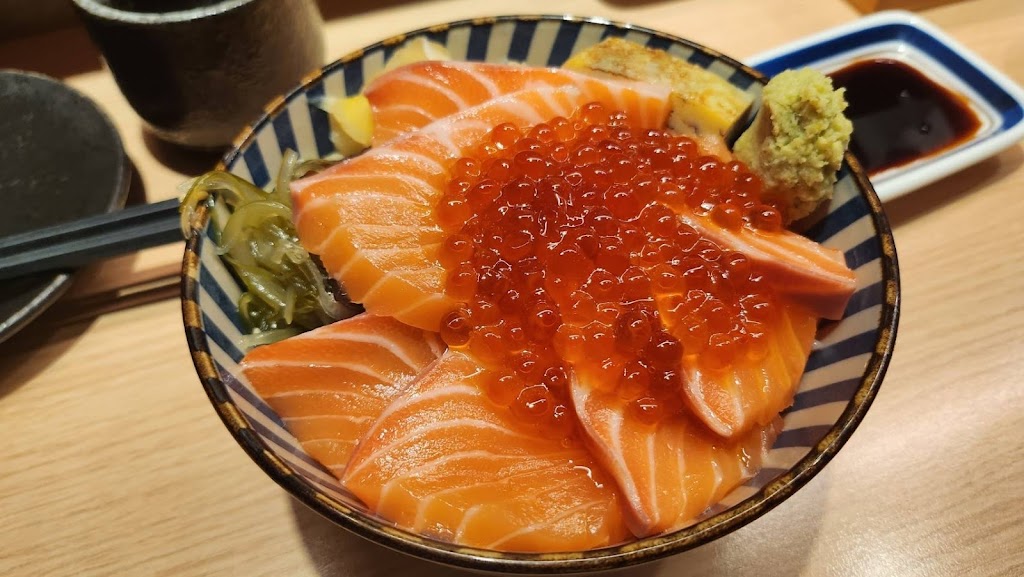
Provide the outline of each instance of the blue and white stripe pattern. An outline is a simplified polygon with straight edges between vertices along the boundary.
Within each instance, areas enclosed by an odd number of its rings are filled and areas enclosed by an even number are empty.
[[[846,167],[840,179],[830,213],[807,232],[812,238],[845,252],[848,263],[857,273],[857,290],[844,320],[822,327],[793,407],[785,413],[785,426],[760,475],[732,493],[714,513],[744,502],[728,514],[708,519],[700,526],[717,523],[728,529],[751,520],[775,503],[765,485],[787,474],[797,486],[811,477],[823,463],[812,463],[821,452],[837,450],[859,420],[880,381],[893,341],[898,290],[891,236],[865,180]],[[420,35],[445,44],[456,59],[524,62],[537,65],[558,65],[576,51],[614,35],[666,50],[712,71],[755,95],[761,88],[757,74],[736,62],[686,42],[656,32],[602,21],[547,17],[485,19],[422,30],[369,47],[361,53],[331,65],[270,108],[225,160],[226,169],[262,187],[269,186],[287,148],[297,149],[304,159],[332,154],[327,116],[315,105],[324,96],[354,95],[402,41]],[[366,535],[369,530],[364,524],[351,522],[353,511],[361,508],[322,467],[306,455],[272,410],[262,402],[240,375],[238,364],[245,352],[239,348],[242,325],[236,305],[241,289],[215,252],[211,239],[218,235],[214,217],[186,253],[186,276],[185,291],[186,330],[199,373],[216,407],[242,445],[264,469],[298,497],[331,518]],[[380,533],[367,536],[421,554],[428,550],[438,560],[475,567],[463,552],[409,535],[400,536],[374,522]],[[690,528],[669,536],[628,545],[632,550],[659,545],[658,557],[674,550],[666,542],[680,543],[676,550],[699,544],[700,540],[683,540]],[[517,556],[503,570],[523,569],[530,565],[529,556]],[[195,302],[202,327],[189,325],[190,300]],[[607,554],[599,551],[572,556],[583,564]],[[817,445],[831,434],[827,448]],[[736,511],[747,508],[737,523]],[[806,462],[806,472],[796,465]]]

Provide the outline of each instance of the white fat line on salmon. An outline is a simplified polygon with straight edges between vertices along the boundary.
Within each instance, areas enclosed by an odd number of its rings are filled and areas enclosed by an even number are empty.
[[[737,370],[730,368],[725,371],[729,376],[731,387],[729,387],[728,395],[732,402],[732,413],[740,417],[740,422],[747,422],[748,418],[747,411],[744,410],[743,401],[743,389],[744,377]]]
[[[752,469],[756,470],[757,466],[754,466],[752,462],[753,458],[747,451],[747,446],[742,446],[738,449],[740,450],[739,467],[740,478],[741,482],[751,477],[751,471]]]
[[[306,203],[302,209],[293,216],[296,228],[303,226],[302,223],[307,214],[310,214],[312,210],[324,207],[333,207],[346,204],[347,199],[337,196],[324,196],[315,198]],[[315,254],[319,254],[329,240],[335,238],[334,234],[350,232],[342,226],[336,226],[331,231],[326,240],[316,246],[312,252]],[[398,197],[391,197],[385,194],[371,193],[362,193],[365,198],[376,198],[384,200],[401,201],[408,202],[408,200]],[[411,230],[419,230],[423,227],[416,225],[404,225],[384,224],[375,226],[388,227],[384,230],[389,230],[399,226],[403,226]],[[359,229],[368,229],[375,225],[361,225]]]
[[[422,203],[433,204],[437,195],[433,186],[421,176],[415,176],[396,172],[385,176],[354,173],[340,173],[334,181],[348,181],[349,189],[343,194],[348,195],[356,195],[375,194],[393,197],[397,200],[409,200],[405,197],[412,197]],[[361,188],[352,184],[352,181],[370,181]],[[338,195],[332,192],[328,199]],[[367,185],[377,185],[377,187],[371,187]]]
[[[410,198],[395,193],[395,189],[377,190],[365,188],[350,190],[341,195],[336,194],[325,196],[319,196],[312,199],[307,203],[309,207],[339,205],[344,206],[348,204],[352,198],[358,196],[358,200],[377,200],[390,205],[403,205],[410,211],[422,210],[424,208],[432,208],[436,199],[424,198]],[[378,226],[396,226],[395,224],[389,222],[378,224]],[[360,226],[374,226],[367,223],[360,223]]]
[[[379,166],[371,163],[370,159],[380,161],[380,164],[387,164],[390,170],[397,171],[405,170],[411,174],[423,171],[431,176],[442,176],[448,173],[446,166],[437,160],[415,150],[408,150],[408,143],[414,138],[423,138],[423,131],[406,133],[385,145],[369,149],[340,165],[343,169],[354,173],[380,176],[379,171]],[[309,179],[329,180],[333,179],[338,171],[324,171]],[[362,168],[367,164],[371,165],[369,169]]]
[[[488,76],[477,69],[476,65],[471,65],[467,62],[459,62],[454,67],[464,71],[468,75],[478,82],[486,88],[490,97],[486,100],[490,100],[501,95],[502,91],[494,81]],[[456,64],[453,62],[445,65]]]
[[[424,306],[431,301],[443,301],[445,297],[442,293],[428,293],[427,296],[421,298],[407,305],[406,307],[396,311],[393,316],[400,316],[405,313],[413,311],[422,306]],[[440,353],[444,353],[444,349],[440,349]]]
[[[770,375],[769,368],[767,365],[760,365],[751,372],[756,376],[760,384],[760,390],[764,393],[761,397],[766,397],[769,389],[772,383],[772,379]],[[793,388],[797,387],[799,383],[793,382]],[[800,368],[802,371],[802,366]]]
[[[361,301],[366,302],[372,300],[374,294],[382,289],[387,283],[393,279],[397,279],[400,283],[403,279],[394,273],[396,271],[382,271],[382,273],[377,281],[362,293],[360,297]]]
[[[430,401],[441,397],[448,396],[454,397],[463,396],[475,401],[483,395],[478,388],[468,385],[455,384],[435,389],[425,392],[417,392],[403,396],[389,404],[381,413],[372,429],[376,430],[379,424],[396,412],[426,401]],[[478,374],[479,369],[470,374],[458,376],[462,380],[467,380]],[[419,377],[423,378],[427,373],[425,373]],[[367,434],[368,439],[372,435]]]
[[[419,277],[430,274],[431,267],[413,264],[406,264],[415,261],[429,260],[422,248],[396,248],[392,249],[376,248],[359,248],[363,257],[371,261],[381,263],[376,258],[384,259],[390,258],[399,262],[395,264],[389,260],[384,260],[382,264],[388,267],[388,274],[407,285],[417,286],[417,282],[411,282],[410,277]],[[444,282],[444,271],[440,264],[435,266],[439,274],[431,275],[429,282],[436,280],[439,284]],[[392,313],[387,313],[386,316],[396,316]],[[389,306],[395,302],[388,302]]]
[[[327,395],[339,398],[351,397],[359,399],[369,397],[369,395],[352,391],[323,389],[298,389],[296,390],[283,391],[267,396],[263,397],[265,401],[278,400],[293,397],[297,397],[309,395]]]
[[[686,485],[686,463],[685,452],[682,445],[674,445],[673,448],[676,455],[677,474],[678,480],[677,486],[683,489]],[[681,501],[680,508],[681,514],[686,511],[689,503],[689,493],[685,490],[681,490],[677,493]],[[675,442],[682,442],[684,439],[680,439]]]
[[[282,420],[286,425],[297,422],[304,422],[316,420],[338,420],[350,422],[357,424],[364,423],[373,419],[369,416],[358,416],[338,414],[321,414],[319,415],[307,415],[292,417],[284,417]]]
[[[389,273],[393,275],[402,275],[401,281],[411,286],[423,286],[419,283],[425,279],[429,286],[442,286],[445,278],[445,271],[440,263],[425,266],[420,264],[411,264],[414,259],[419,262],[431,260],[429,254],[421,247],[413,247],[411,248],[396,248],[390,251],[380,248],[366,248],[362,249],[365,256],[370,257],[378,256],[382,258],[390,256],[399,262],[393,263],[385,259],[382,264],[389,265]]]
[[[469,489],[476,489],[508,485],[516,480],[564,467],[565,462],[551,462],[542,467],[530,469],[489,481],[451,487],[430,494],[421,498],[420,502],[417,507],[417,515],[413,526],[417,530],[422,529],[426,519],[426,511],[434,500]],[[524,460],[522,455],[509,456],[515,460]]]
[[[587,509],[596,509],[603,512],[603,506],[607,505],[607,501],[598,499],[581,504],[565,511],[560,514],[541,523],[534,523],[511,532],[505,536],[485,546],[486,549],[495,549],[504,544],[517,537],[531,533],[547,527],[556,525],[560,521]]]
[[[447,174],[447,168],[439,161],[419,152],[407,150],[397,149],[388,150],[386,146],[378,149],[377,157],[389,158],[394,160],[399,163],[408,163],[409,167],[431,174],[431,176],[439,176]],[[410,132],[410,136],[416,134]]]
[[[810,277],[840,282],[844,284],[852,281],[839,272],[846,268],[821,247],[808,239],[795,234],[773,235],[773,240],[763,239],[755,229],[745,229],[747,234],[734,233],[729,231],[714,229],[705,225],[702,220],[690,214],[682,213],[678,215],[679,220],[711,239],[718,239],[724,235],[730,241],[725,244],[742,253],[767,255],[770,260],[782,261],[778,264],[793,268],[789,261],[795,261],[807,266],[799,269]]]
[[[453,542],[462,542],[465,531],[469,523],[483,508],[483,504],[476,504],[463,511],[463,515],[458,526],[455,529],[453,533]]]
[[[411,469],[403,471],[401,475],[390,480],[382,486],[379,494],[378,501],[386,500],[391,490],[404,481],[414,478],[450,463],[468,459],[476,460],[483,459],[519,461],[534,456],[525,454],[500,454],[480,449],[472,449],[441,456],[430,460]],[[465,487],[454,487],[447,490],[460,490]],[[424,499],[421,497],[421,506]],[[434,494],[429,498],[434,498]]]
[[[391,113],[409,113],[416,114],[429,122],[422,123],[423,127],[439,118],[436,117],[424,109],[422,106],[414,104],[396,104],[376,109],[375,114],[378,118]],[[406,130],[396,131],[396,134],[407,134]]]
[[[655,443],[655,434],[648,434],[646,437],[646,449],[648,465],[648,473],[650,508],[652,516],[660,522],[661,512],[658,502],[658,489],[659,485],[657,475],[658,471],[658,467]]]
[[[566,104],[565,102],[560,102],[556,96],[555,91],[542,90],[538,90],[537,93],[541,99],[551,110],[557,116],[568,117],[572,112]],[[540,84],[535,82],[529,82],[526,87],[531,88],[532,84]]]
[[[721,420],[711,408],[704,397],[702,389],[699,385],[700,381],[700,370],[695,368],[689,372],[685,384],[688,394],[687,396],[691,402],[692,408],[698,413],[700,417],[712,430],[721,435],[728,436],[732,434],[732,427]]]
[[[578,98],[580,94],[571,94],[563,90],[558,90],[550,93],[551,98],[558,102],[558,109],[566,111],[563,116],[567,117],[573,113],[579,106]]]
[[[771,425],[764,427],[762,431],[759,459],[759,467],[763,468],[776,438],[781,431],[783,426],[782,417],[776,416]],[[753,472],[756,476],[757,471]]]
[[[422,243],[425,239],[434,236],[434,232],[417,223],[402,224],[398,223],[388,223],[386,224],[363,224],[354,226],[348,229],[348,237],[353,244],[353,248],[362,251],[383,251],[387,254],[392,250],[401,250],[405,251],[422,249]],[[354,235],[358,239],[352,239]]]
[[[362,254],[362,251],[357,249],[352,256],[342,263],[340,267],[332,270],[328,269],[328,274],[335,279],[341,279],[350,269],[361,261],[366,263],[367,265],[372,266]],[[326,242],[312,251],[315,254],[322,254],[323,247],[328,243]],[[334,234],[342,227],[337,227],[328,237],[333,239]],[[349,296],[354,299],[353,302],[360,302],[353,295],[349,294]]]
[[[425,339],[426,343],[435,357],[440,357],[446,349],[447,346],[436,333],[425,333]],[[429,299],[421,299],[421,303],[423,301]]]
[[[368,232],[372,238],[374,233],[387,235],[388,234],[399,236],[396,240],[378,240],[375,245],[370,241],[363,241],[357,248],[364,252],[389,254],[395,250],[422,254],[423,227],[416,224],[403,225],[395,224],[384,224],[380,225],[363,225],[358,228],[364,237]],[[412,270],[422,270],[421,266],[417,266]]]
[[[384,382],[392,382],[389,377],[372,369],[365,365],[351,363],[339,362],[307,361],[296,361],[277,359],[275,360],[257,360],[248,362],[248,366],[252,368],[273,367],[307,368],[312,370],[338,368],[349,370],[355,372],[369,376]]]
[[[392,449],[410,442],[422,439],[425,434],[456,428],[466,428],[482,430],[490,430],[506,434],[514,438],[536,441],[537,438],[523,435],[504,426],[480,419],[466,417],[437,422],[431,422],[414,428],[400,437],[387,443],[366,457],[359,466],[346,473],[346,476],[351,477]],[[372,430],[365,438],[373,438],[376,431]]]
[[[450,88],[407,70],[398,73],[395,81],[402,81],[417,85],[432,91],[455,104],[457,110],[462,110],[468,108],[469,104],[458,94]]]
[[[451,161],[464,155],[464,148],[471,147],[492,129],[493,125],[488,123],[469,114],[475,111],[475,108],[470,108],[412,133],[395,147],[399,149],[408,141],[419,145],[439,144],[444,148],[445,154],[437,154],[446,161]],[[460,144],[454,140],[455,136],[459,139]]]
[[[620,488],[634,511],[639,511],[643,510],[635,479],[631,474],[628,466],[625,461],[625,455],[622,447],[621,432],[623,417],[622,412],[609,410],[605,422],[608,441],[611,445],[610,450],[603,451],[612,468],[618,471],[618,475],[612,475],[621,480]],[[598,441],[602,438],[597,432],[591,419],[580,419],[592,439]],[[582,393],[577,405],[585,410],[590,398],[590,391]]]
[[[522,99],[503,99],[495,102],[500,109],[516,117],[521,120],[524,127],[532,126],[543,122],[546,120],[537,109],[536,107]],[[550,89],[539,89],[535,90],[529,91],[526,94],[535,93],[542,101],[553,96],[555,91]]]
[[[481,449],[470,449],[436,457],[408,470],[403,471],[404,477],[414,477],[446,464],[465,459],[480,459],[487,458],[496,460],[507,459],[519,460],[528,455],[520,454],[503,454]],[[400,479],[395,479],[385,484],[385,487],[398,481]]]
[[[312,445],[330,444],[331,445],[355,445],[359,443],[358,439],[349,439],[329,437],[323,437],[319,438],[309,439],[300,442],[303,446]],[[332,468],[329,464],[327,468]],[[321,463],[326,465],[326,463]]]
[[[339,235],[347,235],[351,232],[342,226],[335,226],[325,240],[311,250],[309,252],[320,255],[324,253],[324,248],[334,243]],[[358,258],[364,258],[361,254],[366,248],[355,246],[356,252],[342,268],[328,271],[336,279],[341,277]],[[409,230],[418,231],[421,227],[410,225],[381,225],[386,230],[391,230],[405,228]],[[372,229],[368,226],[365,226],[361,229]],[[300,214],[296,219],[297,220],[302,217]],[[351,237],[348,242],[351,243]]]
[[[342,340],[359,343],[374,345],[388,352],[407,366],[415,371],[419,371],[423,368],[423,364],[419,363],[412,358],[407,351],[398,345],[393,341],[377,334],[357,333],[350,333],[334,332],[314,337],[319,340]]]
[[[494,125],[483,120],[477,119],[465,119],[457,124],[459,131],[452,133],[445,133],[446,138],[450,137],[458,140],[451,140],[454,147],[451,160],[464,156],[466,152],[474,147],[484,140],[487,135],[493,130]]]
[[[724,479],[724,474],[721,466],[717,458],[712,458],[711,465],[714,472],[714,478],[715,482],[709,495],[710,502],[709,500],[708,506],[712,505],[717,499],[717,492]]]
[[[441,131],[434,131],[438,134],[428,134],[425,130],[420,134],[430,137],[430,141],[439,145],[443,148],[443,153],[438,155],[448,161],[459,158],[463,153],[463,148],[455,142],[454,135]],[[482,131],[487,129],[487,125],[481,121],[475,122],[476,126],[469,127]]]
[[[583,88],[584,94],[588,95],[589,99],[600,101],[602,92],[606,91],[610,95],[613,102],[612,110],[623,110],[627,109],[625,98],[625,93],[627,89],[623,88],[616,90],[615,85],[611,83],[605,84],[599,84],[595,82],[586,82]]]

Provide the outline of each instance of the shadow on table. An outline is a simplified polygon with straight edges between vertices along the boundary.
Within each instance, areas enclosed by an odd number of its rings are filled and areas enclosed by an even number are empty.
[[[390,8],[406,4],[410,4],[413,0],[318,0],[318,5],[324,21],[329,21],[368,12]]]
[[[104,262],[82,268],[76,273],[68,291],[49,308],[26,326],[0,345],[0,397],[16,389],[59,358],[68,347],[87,329],[89,324],[98,314],[84,314],[79,303],[68,303],[68,297],[74,295],[76,287],[87,283],[101,272]],[[36,282],[32,278],[25,277],[6,281],[0,288],[0,301],[20,302],[22,298],[34,298]],[[145,203],[145,187],[133,163],[128,159],[131,180],[125,199],[125,205]],[[48,282],[49,278],[45,272],[40,274],[42,279]],[[9,314],[4,309],[0,314]],[[133,258],[133,254],[125,258]]]
[[[918,217],[941,208],[966,196],[1000,179],[1017,169],[1024,161],[1024,151],[1018,145],[1001,153],[962,170],[932,184],[886,203],[885,211],[893,228],[912,221]]]
[[[659,577],[716,577],[720,576],[739,577],[788,577],[804,574],[821,530],[821,524],[827,504],[830,481],[828,468],[780,505],[753,522],[713,542],[667,559],[655,574]]]
[[[154,158],[165,166],[173,170],[184,174],[197,176],[213,169],[220,160],[223,153],[227,151],[228,147],[215,150],[201,150],[188,148],[163,141],[144,127],[141,129],[142,139],[147,149]]]
[[[84,28],[74,27],[12,40],[0,45],[0,69],[9,68],[39,72],[59,79],[101,69],[102,63],[99,51],[92,42]]]
[[[756,521],[714,542],[660,561],[600,574],[612,577],[688,577],[728,575],[732,577],[790,577],[807,564],[819,532],[829,486],[829,474],[827,469],[783,504]],[[295,522],[312,562],[322,577],[345,577],[353,575],[413,575],[428,577],[481,575],[480,573],[453,569],[412,558],[361,538],[337,526],[293,498],[291,502]]]
[[[681,3],[677,0],[601,0],[601,3],[621,8],[636,7],[664,4],[672,2],[677,3]]]
[[[16,334],[0,344],[0,398],[12,393],[62,357],[87,330],[92,322],[83,322],[55,328],[42,322],[47,313]]]

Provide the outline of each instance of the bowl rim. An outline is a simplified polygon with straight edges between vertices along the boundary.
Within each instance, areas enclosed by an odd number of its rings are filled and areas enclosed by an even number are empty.
[[[898,264],[892,232],[877,195],[856,158],[848,151],[844,158],[868,204],[872,223],[878,233],[884,293],[877,337],[861,381],[849,403],[828,433],[796,464],[743,501],[696,524],[671,533],[604,548],[585,551],[554,553],[512,553],[453,545],[416,535],[352,508],[314,489],[273,453],[252,430],[227,393],[226,386],[220,378],[207,345],[198,303],[200,258],[199,253],[209,214],[205,204],[198,209],[183,254],[181,292],[183,323],[193,363],[212,405],[234,438],[264,472],[299,501],[349,531],[391,549],[429,561],[475,570],[528,574],[547,573],[572,573],[613,569],[651,561],[691,549],[732,532],[773,509],[818,474],[850,438],[874,400],[889,365],[895,344],[901,300]],[[332,71],[361,58],[367,51],[403,43],[407,38],[457,27],[523,21],[560,21],[607,26],[624,30],[634,30],[688,47],[725,62],[764,84],[768,79],[758,71],[703,45],[657,30],[597,17],[584,17],[566,14],[506,15],[452,21],[394,35],[343,56],[305,77],[297,87],[267,103],[262,116],[240,132],[216,169],[222,170],[236,159],[262,126],[282,111],[290,99]]]

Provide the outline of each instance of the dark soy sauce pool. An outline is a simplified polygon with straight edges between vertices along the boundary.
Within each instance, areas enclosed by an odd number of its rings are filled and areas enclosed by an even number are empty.
[[[835,86],[846,88],[847,114],[854,126],[851,149],[870,175],[950,148],[972,137],[982,124],[963,97],[936,83],[915,69],[899,61],[887,59],[873,59],[854,63],[830,74]]]

